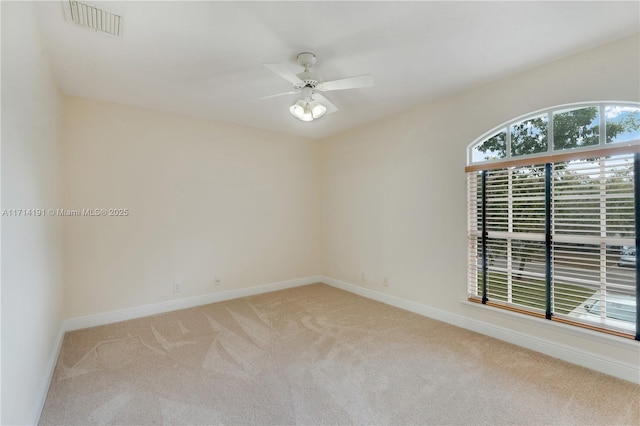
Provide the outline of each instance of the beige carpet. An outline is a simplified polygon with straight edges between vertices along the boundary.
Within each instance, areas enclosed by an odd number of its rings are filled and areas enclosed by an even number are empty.
[[[63,344],[40,424],[113,424],[132,425],[161,424],[392,424],[523,425],[576,424],[587,425],[640,424],[640,387],[626,382],[386,305],[321,284],[317,284],[67,333]]]

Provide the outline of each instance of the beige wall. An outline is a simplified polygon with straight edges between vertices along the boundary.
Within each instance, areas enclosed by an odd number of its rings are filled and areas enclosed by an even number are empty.
[[[64,99],[65,207],[69,209],[100,208],[125,208],[130,211],[127,217],[65,217],[64,222],[65,282],[66,317],[71,318],[206,294],[316,275],[319,269],[319,155],[317,142],[301,138],[113,104],[68,97]],[[182,284],[183,293],[173,294],[173,282]],[[222,286],[214,286],[215,275],[222,278]]]
[[[61,223],[56,217],[3,216],[1,220],[2,282],[1,299],[2,346],[1,357],[2,411],[1,424],[29,424],[35,421],[47,388],[62,323],[62,278]],[[39,32],[34,3],[2,2],[2,55],[1,190],[1,209],[36,209],[60,206],[62,202],[61,183],[60,127],[61,114],[60,95],[45,55]]]
[[[321,146],[322,188],[322,229],[324,261],[322,272],[327,276],[473,319],[481,320],[562,344],[566,343],[636,365],[638,360],[638,351],[614,348],[605,343],[569,337],[559,332],[543,330],[533,325],[462,304],[466,296],[466,186],[464,169],[468,144],[485,132],[512,118],[547,107],[580,101],[611,100],[640,101],[639,36],[630,38],[496,82],[325,140]],[[389,288],[381,284],[386,276],[389,280]],[[361,273],[366,273],[366,281],[361,280]]]

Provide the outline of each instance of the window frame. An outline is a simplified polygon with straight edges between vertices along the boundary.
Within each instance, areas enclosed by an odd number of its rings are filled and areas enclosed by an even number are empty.
[[[482,274],[482,279],[486,284],[488,267],[486,255],[478,256],[478,250],[486,254],[487,230],[484,223],[478,216],[487,216],[483,213],[478,213],[478,189],[474,186],[472,196],[472,185],[486,184],[486,172],[512,168],[545,164],[547,187],[552,176],[550,169],[555,163],[625,154],[633,154],[633,165],[635,233],[634,238],[637,253],[637,231],[640,226],[640,166],[640,138],[627,141],[607,143],[606,128],[606,107],[625,107],[640,108],[640,103],[610,101],[605,102],[589,102],[561,105],[537,111],[520,116],[490,130],[469,144],[467,150],[467,195],[468,224],[467,237],[469,241],[468,258],[469,256],[467,292],[469,301],[572,325],[607,333],[640,341],[640,313],[637,308],[637,304],[640,299],[640,278],[637,273],[640,261],[636,260],[635,277],[635,286],[636,318],[635,331],[626,332],[603,324],[573,321],[565,315],[556,316],[550,312],[552,290],[550,288],[553,260],[551,227],[547,224],[546,234],[548,239],[545,265],[547,286],[545,293],[547,310],[542,312],[536,309],[520,308],[511,304],[490,302],[487,297],[485,285],[482,293],[478,291]],[[554,149],[553,126],[554,113],[580,109],[589,107],[598,107],[599,119],[599,144],[566,149]],[[543,152],[515,156],[511,156],[511,127],[526,120],[542,116],[547,116],[547,149]],[[505,158],[473,161],[474,148],[504,131],[506,132]],[[477,240],[474,254],[472,240],[482,236],[483,247],[478,247]],[[510,251],[506,257],[507,267],[511,272],[513,258]],[[545,219],[549,224],[554,211],[547,208]],[[486,200],[480,200],[481,210],[486,209]],[[513,210],[509,210],[508,220],[513,221]],[[482,176],[482,182],[478,183],[478,175]],[[550,195],[552,190],[548,187],[546,191]],[[509,179],[509,192],[512,184]],[[474,175],[477,181],[471,181]],[[471,290],[475,287],[475,295]]]
[[[606,123],[605,108],[609,106],[631,107],[640,108],[640,102],[618,101],[602,101],[598,102],[586,102],[565,104],[539,110],[522,115],[501,124],[484,133],[467,146],[467,169],[484,170],[496,163],[496,168],[503,168],[506,161],[517,165],[528,165],[537,163],[530,161],[537,158],[539,163],[543,163],[546,158],[560,155],[569,159],[581,158],[572,155],[592,151],[596,151],[606,148],[618,147],[621,151],[624,146],[635,145],[640,139],[627,142],[606,143]],[[569,110],[573,110],[588,107],[599,107],[599,122],[600,140],[598,145],[594,145],[569,149],[554,150],[553,121],[553,113]],[[513,156],[511,154],[511,126],[515,124],[546,114],[548,118],[547,150],[541,153]],[[473,149],[480,143],[497,135],[503,131],[506,131],[506,156],[503,158],[477,161],[473,161]]]

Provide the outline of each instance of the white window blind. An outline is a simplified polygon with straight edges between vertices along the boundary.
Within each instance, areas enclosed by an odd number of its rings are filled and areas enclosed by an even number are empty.
[[[548,318],[631,336],[636,335],[636,306],[634,153],[471,172],[467,176],[468,189],[469,259],[468,293],[471,299]]]
[[[553,295],[554,315],[568,319],[622,331],[636,332],[635,318],[636,314],[635,296],[636,272],[635,266],[620,259],[625,254],[635,250],[634,155],[630,154],[562,163],[555,166],[552,176],[553,193],[552,191],[553,213],[552,221],[553,245]]]

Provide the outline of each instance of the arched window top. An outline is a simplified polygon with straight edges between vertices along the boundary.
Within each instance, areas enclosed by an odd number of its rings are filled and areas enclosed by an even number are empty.
[[[559,106],[528,114],[510,121],[488,132],[468,146],[467,165],[476,165],[492,163],[498,163],[527,158],[532,158],[564,153],[568,151],[579,152],[611,147],[618,143],[640,143],[640,103],[624,102],[593,102]]]

